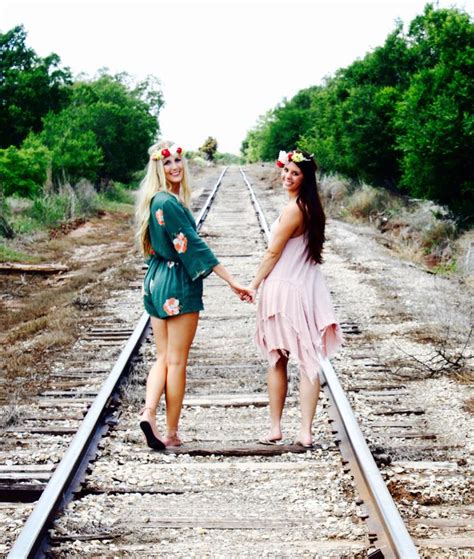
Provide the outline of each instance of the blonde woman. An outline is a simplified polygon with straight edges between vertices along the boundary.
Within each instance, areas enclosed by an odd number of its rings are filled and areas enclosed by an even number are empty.
[[[169,446],[180,446],[182,442],[178,434],[178,427],[186,385],[186,370],[188,355],[198,324],[199,313],[203,308],[202,295],[204,278],[213,272],[227,282],[232,290],[242,298],[250,297],[249,292],[239,284],[219,261],[203,240],[198,236],[194,219],[188,207],[190,196],[189,180],[186,162],[182,147],[168,142],[160,142],[149,149],[150,158],[146,174],[140,188],[137,209],[137,236],[143,255],[148,258],[149,267],[144,280],[144,304],[146,311],[150,314],[157,356],[147,378],[145,406],[141,412],[140,425],[149,447],[159,451]],[[156,410],[164,391],[166,402],[166,435],[161,437],[156,424]]]

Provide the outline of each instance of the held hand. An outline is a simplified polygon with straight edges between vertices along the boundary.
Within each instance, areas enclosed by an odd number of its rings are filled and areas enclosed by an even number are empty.
[[[236,282],[229,284],[233,292],[237,294],[242,301],[245,301],[250,303],[254,302],[255,298],[256,290],[249,288],[247,288]]]

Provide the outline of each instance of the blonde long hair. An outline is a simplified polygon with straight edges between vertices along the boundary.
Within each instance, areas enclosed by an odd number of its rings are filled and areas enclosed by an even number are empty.
[[[172,185],[166,182],[163,160],[153,160],[151,156],[155,151],[159,151],[165,148],[169,148],[175,143],[168,141],[160,141],[149,148],[148,153],[150,156],[146,171],[146,175],[140,184],[137,200],[135,216],[136,216],[136,234],[137,242],[144,257],[150,256],[152,249],[149,231],[150,208],[151,200],[157,192],[164,191],[172,192]],[[186,159],[182,156],[184,171],[179,194],[180,201],[186,206],[189,206],[190,197],[191,193],[189,183],[189,176]]]

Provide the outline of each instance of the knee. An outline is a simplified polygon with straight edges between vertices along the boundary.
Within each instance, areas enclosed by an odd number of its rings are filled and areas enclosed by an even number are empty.
[[[156,354],[156,362],[161,365],[164,366],[168,365],[167,364],[167,353],[165,352],[161,352]]]
[[[166,356],[166,363],[168,367],[185,367],[187,362],[187,354],[184,354],[179,352],[175,352],[171,351],[173,352],[168,352]]]

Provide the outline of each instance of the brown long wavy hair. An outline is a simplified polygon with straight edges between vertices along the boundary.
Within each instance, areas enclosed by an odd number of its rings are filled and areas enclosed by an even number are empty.
[[[319,194],[316,176],[317,166],[311,154],[305,151],[297,149],[292,153],[301,153],[306,160],[299,162],[294,162],[301,170],[303,174],[303,180],[296,201],[303,214],[305,233],[304,232],[307,249],[308,259],[312,260],[316,263],[321,264],[323,260],[322,255],[323,247],[325,240],[325,229],[326,219]]]

